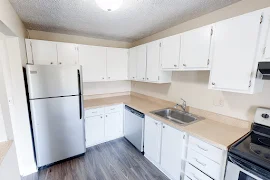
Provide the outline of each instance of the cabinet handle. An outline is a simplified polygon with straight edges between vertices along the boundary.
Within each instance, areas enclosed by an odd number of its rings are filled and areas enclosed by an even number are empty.
[[[93,111],[92,113],[97,113],[97,111]]]
[[[212,81],[212,85],[215,85],[214,81],[213,83]]]
[[[206,164],[201,162],[196,158],[194,158],[196,162],[203,166],[206,166]]]
[[[174,67],[177,67],[177,65],[174,65]]]
[[[149,80],[149,78],[146,79]]]
[[[132,78],[135,79],[135,77]]]
[[[107,114],[106,117],[108,117]]]
[[[103,118],[101,115],[100,118]]]
[[[198,145],[197,146],[198,148],[204,151],[208,151],[208,149],[205,149]]]
[[[52,64],[53,64],[53,62],[49,63]]]
[[[107,78],[110,79],[110,77]]]
[[[59,62],[60,65],[63,63]]]
[[[192,173],[193,177],[197,180],[201,180],[201,179],[197,177],[194,173]]]
[[[186,64],[183,64],[184,67],[186,67]]]
[[[163,127],[164,128],[165,128],[164,124]]]
[[[157,124],[159,123],[155,122],[156,125],[159,125]]]
[[[104,77],[101,78],[104,79]]]

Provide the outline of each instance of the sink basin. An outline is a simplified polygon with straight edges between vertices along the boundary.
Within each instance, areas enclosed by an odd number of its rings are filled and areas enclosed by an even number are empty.
[[[196,116],[192,114],[178,110],[174,108],[166,108],[164,109],[153,111],[151,113],[163,118],[167,119],[168,120],[176,122],[184,126],[185,125],[186,125],[197,122],[198,121],[204,119],[203,117]]]

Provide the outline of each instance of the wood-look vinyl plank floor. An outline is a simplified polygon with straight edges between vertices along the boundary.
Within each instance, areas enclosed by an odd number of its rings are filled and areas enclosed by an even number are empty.
[[[98,145],[88,148],[84,156],[69,160],[52,166],[46,169],[41,170],[37,173],[23,178],[23,180],[170,180],[149,161],[136,149],[124,138],[119,139],[115,140]]]

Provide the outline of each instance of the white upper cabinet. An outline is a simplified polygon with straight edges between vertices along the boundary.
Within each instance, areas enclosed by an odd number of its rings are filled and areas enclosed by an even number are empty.
[[[147,65],[146,76],[146,80],[150,82],[154,82],[158,81],[158,79],[160,68],[160,41],[153,41],[155,42],[148,43],[147,46]]]
[[[181,60],[180,67],[184,70],[209,70],[210,60],[210,53],[212,34],[213,31],[212,26],[206,26],[200,28],[189,31],[182,34],[181,35],[181,47],[180,62]]]
[[[174,180],[180,179],[182,159],[182,153],[184,149],[183,143],[183,139],[184,133],[167,125],[163,124],[162,129],[162,135],[161,162],[161,166]]]
[[[34,64],[47,65],[56,65],[57,63],[57,47],[56,42],[47,41],[37,40],[33,40],[27,39],[26,42],[27,51],[28,63]]]
[[[260,86],[261,87],[264,83],[257,83],[261,80],[259,80],[255,83],[256,79],[256,74],[259,57],[258,53],[262,53],[262,51],[258,51],[262,37],[260,32],[263,24],[269,22],[263,21],[261,23],[262,11],[257,11],[233,18],[216,23],[213,36],[214,40],[213,62],[210,76],[209,87],[211,89],[244,93],[253,93],[257,91],[261,91],[262,88],[255,87],[255,84]]]
[[[75,65],[79,64],[78,47],[78,45],[77,44],[65,43],[57,43],[57,47],[58,63],[60,65]]]
[[[137,74],[137,78],[135,78],[139,81],[145,81],[146,77],[146,45],[141,45],[137,47],[137,72],[136,70]]]
[[[80,65],[82,65],[83,73],[83,81],[86,82],[104,81],[106,77],[106,47],[91,46],[83,45],[79,45],[79,53]]]
[[[132,80],[136,80],[137,72],[137,48],[135,47],[130,49],[129,50],[129,67],[128,65],[129,69],[128,67],[129,73],[129,79]]]
[[[160,53],[161,59],[162,68],[163,70],[170,69],[177,69],[179,68],[180,52],[180,34],[172,36],[162,39],[161,42],[161,55]]]
[[[107,48],[107,79],[110,80],[127,80],[128,78],[128,49],[116,48]]]

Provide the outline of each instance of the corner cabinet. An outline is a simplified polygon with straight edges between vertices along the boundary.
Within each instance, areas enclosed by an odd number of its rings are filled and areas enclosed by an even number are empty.
[[[146,77],[146,59],[147,61],[146,54],[147,54],[146,49],[146,45],[141,45],[137,47],[136,46],[137,51],[137,55],[136,58],[137,56],[136,71],[136,80],[141,81],[145,81]]]
[[[128,70],[128,74],[129,80],[136,80],[137,76],[137,48],[135,47],[130,49],[129,50],[129,57]]]
[[[83,77],[83,81],[86,82],[105,81],[106,79],[106,60],[107,56],[106,53],[106,47],[93,46],[83,45],[79,45],[79,56],[80,62],[79,62],[82,67]]]
[[[160,48],[161,42],[159,41],[156,41],[146,44],[147,50],[147,61],[146,76],[146,80],[147,82],[160,83],[170,83],[171,81],[172,72],[167,71],[163,71],[161,70],[160,53]]]
[[[104,107],[90,109],[86,109],[85,112],[85,131],[86,143],[86,147],[90,147],[98,144],[118,138],[123,136],[123,104],[118,104],[120,105],[116,105]]]
[[[161,67],[160,54],[160,41],[155,41],[150,43],[149,43],[132,48],[129,51],[129,80],[145,82],[156,83],[170,83],[171,81],[172,72],[166,71],[162,71]]]
[[[257,11],[219,22],[215,24],[214,39],[213,62],[210,76],[209,89],[227,91],[250,94],[262,91],[263,81],[256,78],[258,62],[262,54],[262,42],[265,36],[263,29],[269,24],[269,21],[263,21],[263,11]]]
[[[128,49],[120,48],[107,48],[107,76],[108,80],[128,80]]]

